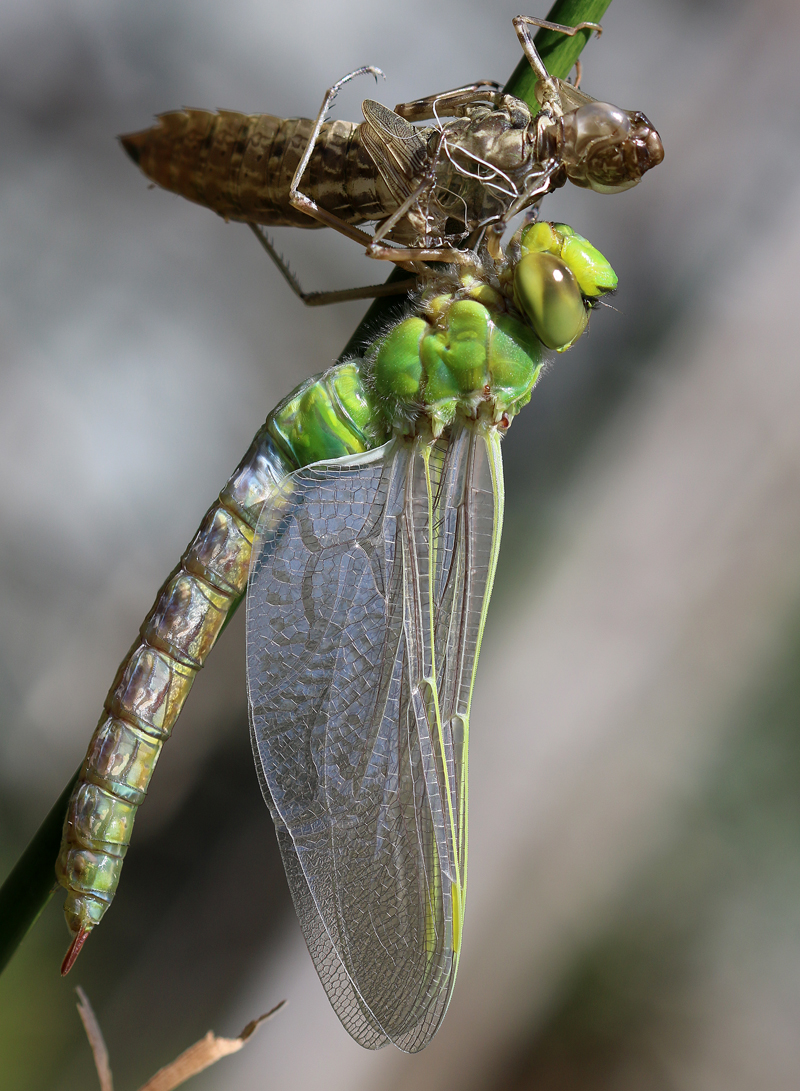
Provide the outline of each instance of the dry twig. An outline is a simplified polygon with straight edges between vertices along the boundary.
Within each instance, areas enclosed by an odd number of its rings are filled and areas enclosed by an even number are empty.
[[[237,1038],[219,1038],[210,1031],[201,1039],[156,1073],[138,1091],[171,1091],[193,1076],[225,1057],[240,1050],[261,1024],[281,1009],[286,1002],[282,1001],[272,1009],[247,1025]],[[100,1084],[101,1091],[113,1091],[113,1082],[108,1053],[99,1024],[83,989],[76,988],[79,999],[77,1007],[91,1047]]]

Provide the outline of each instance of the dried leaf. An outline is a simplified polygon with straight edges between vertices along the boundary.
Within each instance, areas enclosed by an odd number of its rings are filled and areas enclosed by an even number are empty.
[[[190,1047],[170,1064],[158,1071],[139,1091],[171,1091],[185,1081],[224,1057],[240,1050],[261,1023],[268,1019],[284,1006],[285,1001],[282,1002],[265,1014],[247,1024],[238,1037],[233,1039],[217,1037],[211,1032]]]
[[[281,1000],[273,1009],[247,1024],[238,1037],[233,1039],[217,1037],[211,1032],[186,1050],[172,1062],[161,1069],[142,1086],[138,1091],[170,1091],[222,1058],[240,1050],[259,1026],[283,1007],[286,1002]],[[78,1011],[92,1050],[99,1079],[101,1091],[114,1091],[108,1053],[99,1024],[88,1000],[82,989],[76,988],[79,998]]]

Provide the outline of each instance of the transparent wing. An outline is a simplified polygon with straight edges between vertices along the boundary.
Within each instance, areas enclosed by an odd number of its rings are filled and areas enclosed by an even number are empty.
[[[424,175],[428,164],[427,146],[416,128],[395,112],[373,100],[363,100],[362,109],[365,120],[361,128],[361,138],[394,199],[400,204],[413,192]]]
[[[308,467],[286,478],[283,501],[263,514],[256,534],[248,594],[248,679],[253,747],[265,797],[273,813],[289,882],[308,946],[332,1004],[347,1030],[364,1046],[375,1049],[389,1040],[409,1052],[424,1048],[438,1028],[450,998],[458,963],[466,881],[467,811],[467,749],[471,692],[499,543],[503,492],[499,440],[495,432],[461,426],[443,443],[395,440],[369,455]]]

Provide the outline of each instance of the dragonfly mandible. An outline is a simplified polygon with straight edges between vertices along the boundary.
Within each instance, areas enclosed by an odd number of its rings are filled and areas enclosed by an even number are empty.
[[[390,1041],[411,1053],[425,1047],[439,1027],[452,994],[461,948],[466,893],[468,748],[472,692],[500,543],[504,503],[501,438],[534,390],[546,347],[563,352],[583,333],[592,307],[617,284],[606,258],[567,225],[542,223],[524,225],[496,257],[485,248],[457,267],[424,270],[411,312],[378,334],[362,354],[305,381],[273,410],[160,592],[112,686],[68,808],[56,877],[67,892],[65,910],[72,941],[62,969],[67,971],[114,896],[136,813],[163,745],[222,626],[247,587],[247,665],[252,743],[263,794],[274,819],[289,884],[312,958],[333,1006],[350,1035],[370,1049]]]
[[[189,109],[162,114],[154,127],[120,137],[124,149],[150,180],[231,220],[247,222],[300,298],[310,304],[339,301],[344,292],[305,293],[261,230],[261,226],[331,227],[365,246],[367,255],[397,263],[466,260],[461,246],[475,244],[486,229],[499,238],[510,220],[567,181],[603,193],[619,193],[638,183],[645,172],[664,159],[660,136],[644,114],[597,101],[569,83],[551,77],[542,64],[529,31],[530,24],[572,33],[593,23],[572,28],[519,16],[513,23],[537,79],[538,110],[486,80],[388,109],[374,100],[364,100],[362,123],[325,120],[340,88],[358,74],[383,74],[368,66],[349,74],[326,92],[317,120]],[[376,224],[372,235],[359,225]],[[383,294],[383,287],[362,294]],[[433,125],[412,124],[433,120]]]

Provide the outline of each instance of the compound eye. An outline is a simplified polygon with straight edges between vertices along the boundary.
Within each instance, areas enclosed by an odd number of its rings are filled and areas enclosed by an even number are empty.
[[[636,184],[643,173],[635,161],[631,120],[628,113],[608,103],[591,102],[564,116],[565,162],[569,178],[578,185],[603,193],[620,192]]]
[[[548,348],[562,350],[568,347],[581,335],[588,321],[588,310],[574,274],[561,259],[549,253],[535,252],[524,255],[516,266],[514,277],[515,297],[520,310],[527,316],[536,335]]]
[[[574,114],[575,136],[575,147],[578,155],[585,153],[588,145],[598,139],[609,140],[618,143],[627,138],[630,132],[630,120],[626,112],[609,103],[591,102],[577,109]]]

